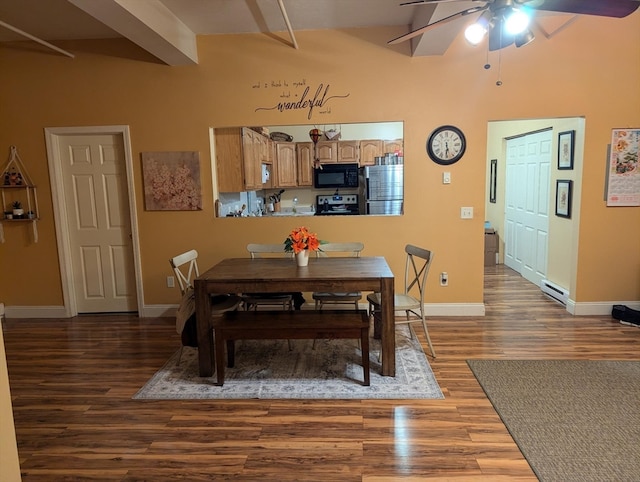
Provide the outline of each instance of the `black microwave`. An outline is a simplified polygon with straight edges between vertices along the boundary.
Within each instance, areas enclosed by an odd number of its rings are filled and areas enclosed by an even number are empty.
[[[314,188],[357,188],[359,185],[358,164],[351,163],[322,164],[322,169],[314,169]]]

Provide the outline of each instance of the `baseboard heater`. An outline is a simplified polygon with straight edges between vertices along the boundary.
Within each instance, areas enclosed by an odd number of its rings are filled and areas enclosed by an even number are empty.
[[[547,280],[543,279],[540,284],[541,289],[544,294],[552,299],[556,301],[564,306],[566,306],[568,299],[569,294],[567,290],[554,283]]]

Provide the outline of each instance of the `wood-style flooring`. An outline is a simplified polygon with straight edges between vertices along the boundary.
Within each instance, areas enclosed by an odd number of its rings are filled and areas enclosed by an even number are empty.
[[[382,400],[312,401],[297,400],[191,401],[143,401],[130,399],[180,345],[173,318],[141,319],[130,316],[84,316],[71,319],[6,320],[4,335],[20,461],[24,481],[161,481],[165,480],[318,481],[362,481],[373,482],[443,480],[537,480],[466,364],[466,359],[640,359],[640,328],[623,325],[608,316],[574,317],[508,268],[497,266],[486,270],[486,317],[432,317],[428,327],[438,358],[429,360],[446,399],[442,400]]]

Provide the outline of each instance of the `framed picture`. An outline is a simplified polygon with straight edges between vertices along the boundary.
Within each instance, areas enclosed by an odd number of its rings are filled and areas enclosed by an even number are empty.
[[[496,203],[496,199],[497,177],[497,159],[491,159],[490,164],[490,185],[489,187],[490,191],[489,195],[489,199],[491,203]]]
[[[572,180],[557,180],[556,185],[556,199],[555,214],[560,217],[571,218],[572,187]]]
[[[575,130],[560,132],[558,136],[558,170],[572,170],[574,162],[574,144]]]
[[[202,210],[202,201],[200,179],[199,152],[181,151],[179,152],[141,152],[145,202],[146,210],[151,211],[163,210],[184,211]]]

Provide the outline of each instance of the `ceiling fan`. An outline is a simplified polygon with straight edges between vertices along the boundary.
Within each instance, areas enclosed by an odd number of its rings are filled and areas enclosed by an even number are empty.
[[[533,40],[534,36],[528,25],[530,15],[534,10],[622,18],[634,12],[640,5],[640,1],[636,0],[482,0],[472,0],[476,5],[409,32],[389,41],[389,45],[400,43],[422,34],[429,30],[461,17],[481,12],[477,21],[468,27],[464,35],[471,44],[478,44],[487,33],[489,34],[489,51],[498,50],[513,44],[520,48]],[[401,3],[400,6],[427,5],[458,2],[463,0],[414,0]]]

